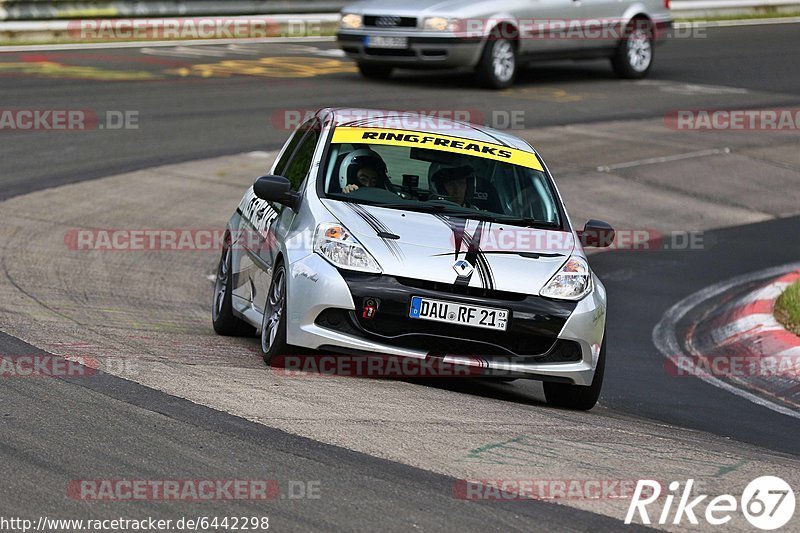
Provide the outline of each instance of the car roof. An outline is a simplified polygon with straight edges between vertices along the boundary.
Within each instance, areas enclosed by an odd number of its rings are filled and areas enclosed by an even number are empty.
[[[476,141],[503,145],[533,153],[537,152],[525,141],[509,133],[484,126],[449,118],[441,111],[418,112],[414,111],[399,111],[380,109],[356,108],[325,108],[318,111],[318,115],[325,121],[331,120],[333,126],[345,126],[401,129],[419,132],[453,136]],[[448,114],[455,115],[459,113],[472,113],[465,110],[454,110]]]

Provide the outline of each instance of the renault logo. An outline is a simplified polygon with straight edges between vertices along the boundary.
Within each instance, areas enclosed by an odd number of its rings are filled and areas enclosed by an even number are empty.
[[[376,18],[375,25],[379,27],[395,27],[399,25],[402,19],[398,16],[381,16]]]
[[[453,268],[460,277],[466,277],[471,275],[473,271],[473,266],[467,261],[462,259],[457,261],[453,266]]]

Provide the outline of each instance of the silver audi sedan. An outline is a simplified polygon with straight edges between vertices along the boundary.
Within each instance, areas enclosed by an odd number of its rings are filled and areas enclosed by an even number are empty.
[[[549,170],[530,144],[508,133],[446,119],[433,120],[420,114],[358,109],[323,109],[292,133],[269,172],[247,189],[229,223],[215,282],[212,312],[214,330],[224,335],[260,334],[265,362],[273,363],[294,347],[345,354],[376,354],[427,361],[433,359],[480,370],[477,375],[499,379],[529,378],[543,381],[547,401],[562,406],[590,410],[600,395],[605,361],[606,292],[587,262],[582,245],[609,245],[615,233],[606,223],[590,220],[581,232],[573,228]]]
[[[425,0],[367,0],[344,7],[337,39],[342,50],[357,63],[361,73],[367,78],[388,78],[395,68],[445,68],[464,67],[473,69],[483,84],[492,88],[506,88],[512,84],[520,65],[537,60],[609,58],[617,75],[623,78],[644,78],[653,65],[655,43],[663,40],[672,24],[668,0],[448,0],[436,2]]]

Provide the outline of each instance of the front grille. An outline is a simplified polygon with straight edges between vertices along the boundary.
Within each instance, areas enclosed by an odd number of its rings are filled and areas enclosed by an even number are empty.
[[[364,26],[369,27],[373,27],[385,29],[398,28],[415,28],[417,25],[417,19],[413,17],[404,17],[388,15],[366,15],[363,19]]]
[[[422,350],[432,355],[454,355],[482,357],[488,359],[499,358],[521,362],[550,363],[573,362],[582,360],[580,345],[576,342],[534,335],[525,337],[515,336],[510,338],[500,335],[491,340],[485,336],[471,338],[462,334],[460,338],[454,328],[459,329],[464,327],[425,321],[415,321],[415,333],[409,332],[409,323],[402,320],[359,320],[352,311],[332,308],[321,311],[315,321],[317,325],[347,334],[371,339],[377,342],[407,349]]]
[[[424,280],[413,278],[397,277],[398,282],[406,286],[446,293],[456,294],[510,301],[523,301],[529,296],[524,294],[470,286],[464,286],[446,283]]]
[[[365,54],[373,56],[394,57],[413,57],[417,54],[412,50],[404,49],[391,49],[369,48],[365,48]]]

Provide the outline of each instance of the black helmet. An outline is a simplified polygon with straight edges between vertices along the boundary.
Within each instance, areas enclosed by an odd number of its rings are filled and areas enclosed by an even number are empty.
[[[454,167],[447,167],[441,168],[434,173],[430,180],[432,190],[440,195],[447,196],[447,192],[443,185],[448,181],[459,179],[465,179],[467,184],[464,200],[464,205],[471,205],[473,199],[475,188],[475,176],[472,167],[468,165]]]

